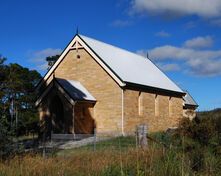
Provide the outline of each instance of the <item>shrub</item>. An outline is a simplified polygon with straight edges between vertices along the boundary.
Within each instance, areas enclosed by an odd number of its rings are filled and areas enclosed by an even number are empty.
[[[197,141],[201,144],[204,145],[208,145],[210,140],[213,136],[217,134],[213,121],[209,118],[204,118],[200,119],[199,117],[194,118],[192,121],[186,118],[185,118],[181,121],[178,129],[178,133],[182,136],[184,136],[192,139]]]

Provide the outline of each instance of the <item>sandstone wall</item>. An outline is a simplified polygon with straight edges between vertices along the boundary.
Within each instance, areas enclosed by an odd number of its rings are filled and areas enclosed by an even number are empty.
[[[135,91],[136,90],[125,90],[124,93],[124,129],[125,133],[129,133],[135,130],[136,126],[136,125],[143,124],[147,124],[149,131],[156,131],[165,130],[169,127],[171,127],[176,126],[179,121],[182,117],[183,109],[183,102],[182,98],[177,97],[173,97],[162,95],[157,95],[152,93]],[[142,100],[142,101],[141,105],[139,102],[139,96],[141,96]],[[139,105],[144,107],[141,107],[142,112],[139,113]]]
[[[76,50],[70,50],[64,59],[55,71],[55,77],[57,77],[72,80],[77,80],[95,97],[97,101],[94,107],[93,111],[93,115],[97,128],[97,132],[121,132],[121,118],[122,114],[121,109],[121,89],[118,85],[94,59],[83,49],[78,49],[78,53]],[[77,57],[78,54],[80,58]]]

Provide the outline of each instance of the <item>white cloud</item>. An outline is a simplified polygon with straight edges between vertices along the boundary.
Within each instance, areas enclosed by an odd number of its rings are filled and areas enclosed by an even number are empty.
[[[163,45],[165,46],[156,47],[152,49],[149,52],[150,57],[151,55],[151,59],[158,60],[164,60],[169,59],[182,60],[187,58],[193,54],[194,50],[190,49],[176,47],[171,45]]]
[[[160,64],[158,64],[163,70],[168,71],[176,71],[181,70],[184,72],[187,72],[197,76],[214,76],[221,75],[221,49],[219,50],[200,50],[193,48],[187,48],[182,46],[180,47],[169,45],[165,45],[163,46],[155,47],[155,48],[148,50],[150,58],[151,59]],[[140,50],[136,52],[141,55],[145,56],[147,52],[147,50]],[[179,62],[179,68],[178,66],[176,70],[176,64],[177,66]],[[170,65],[167,64],[169,61]],[[190,41],[192,40],[188,40],[186,41]],[[186,43],[185,41],[183,45]]]
[[[216,60],[212,59],[205,59],[203,60],[199,58],[193,60],[193,59],[188,60],[187,63],[191,68],[190,73],[195,74],[193,75],[208,76],[213,76],[220,75],[221,73],[221,60],[220,58]]]
[[[219,0],[132,0],[132,8],[134,12],[136,12],[144,14],[166,14],[170,14],[191,15],[196,15],[202,17],[210,18],[213,17],[217,17],[221,16],[221,1]]]
[[[162,30],[162,31],[156,33],[155,35],[159,37],[170,37],[170,34]]]
[[[179,65],[174,63],[169,64],[161,63],[163,62],[159,62],[155,64],[157,64],[157,66],[161,67],[159,68],[166,72],[173,71],[179,71],[180,70],[180,66]]]
[[[199,36],[199,37],[194,38],[186,41],[184,44],[185,47],[190,48],[207,48],[212,46],[214,41],[213,40],[211,36],[207,36],[203,37]]]
[[[37,70],[42,71],[48,70],[47,69],[48,65],[47,64],[46,59],[45,61],[46,57],[51,56],[57,55],[61,53],[63,51],[60,49],[46,48],[48,49],[45,49],[37,51],[33,51],[29,52],[28,57],[29,57],[29,61],[35,64],[37,69]]]
[[[125,27],[130,26],[134,23],[132,21],[126,20],[116,20],[112,22],[111,25],[111,26],[116,27]]]
[[[209,59],[217,59],[221,58],[221,50],[198,50],[186,48],[173,46],[169,45],[164,45],[166,46],[162,46],[154,48],[149,51],[149,55],[155,60],[169,60],[167,59],[174,60],[189,60],[200,59],[204,60]]]

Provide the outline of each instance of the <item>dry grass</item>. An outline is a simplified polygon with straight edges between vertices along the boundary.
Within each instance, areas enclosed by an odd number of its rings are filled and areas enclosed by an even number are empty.
[[[220,156],[214,154],[206,147],[194,150],[191,152],[186,152],[178,147],[173,147],[166,149],[160,145],[155,143],[149,143],[148,148],[144,150],[135,146],[134,144],[134,140],[130,138],[118,138],[110,141],[100,142],[95,151],[93,151],[93,146],[87,146],[76,149],[66,150],[60,151],[49,157],[44,158],[38,154],[19,156],[3,161],[0,161],[0,175],[13,176],[54,176],[58,175],[61,176],[78,175],[82,176],[87,175],[94,176],[98,175],[111,176],[124,176],[128,175],[133,176],[135,175],[140,176],[169,176],[192,175],[221,175],[221,161]]]
[[[21,156],[17,156],[12,159],[5,161],[0,163],[0,175],[7,175],[11,176],[18,175],[26,176],[51,175],[126,175],[130,174],[135,175],[139,175],[139,173],[145,173],[149,175],[147,172],[150,171],[151,166],[153,161],[158,157],[158,159],[163,156],[163,149],[150,149],[145,151],[140,149],[131,148],[126,151],[112,151],[108,149],[94,152],[90,151],[79,151],[68,156],[67,155],[44,158],[38,155]]]

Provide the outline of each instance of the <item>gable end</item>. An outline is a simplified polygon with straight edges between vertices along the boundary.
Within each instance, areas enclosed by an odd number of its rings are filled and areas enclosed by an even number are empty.
[[[49,79],[52,74],[63,60],[70,50],[77,49],[78,49],[77,47],[80,49],[84,48],[95,60],[111,77],[115,80],[120,87],[122,87],[126,85],[112,69],[96,54],[91,48],[79,35],[75,35],[75,36],[72,40],[64,50],[61,54],[59,58],[55,63],[48,71],[45,75],[36,86],[36,90],[38,90],[42,85],[45,82]],[[78,47],[77,44],[78,43],[80,43],[80,45]]]

